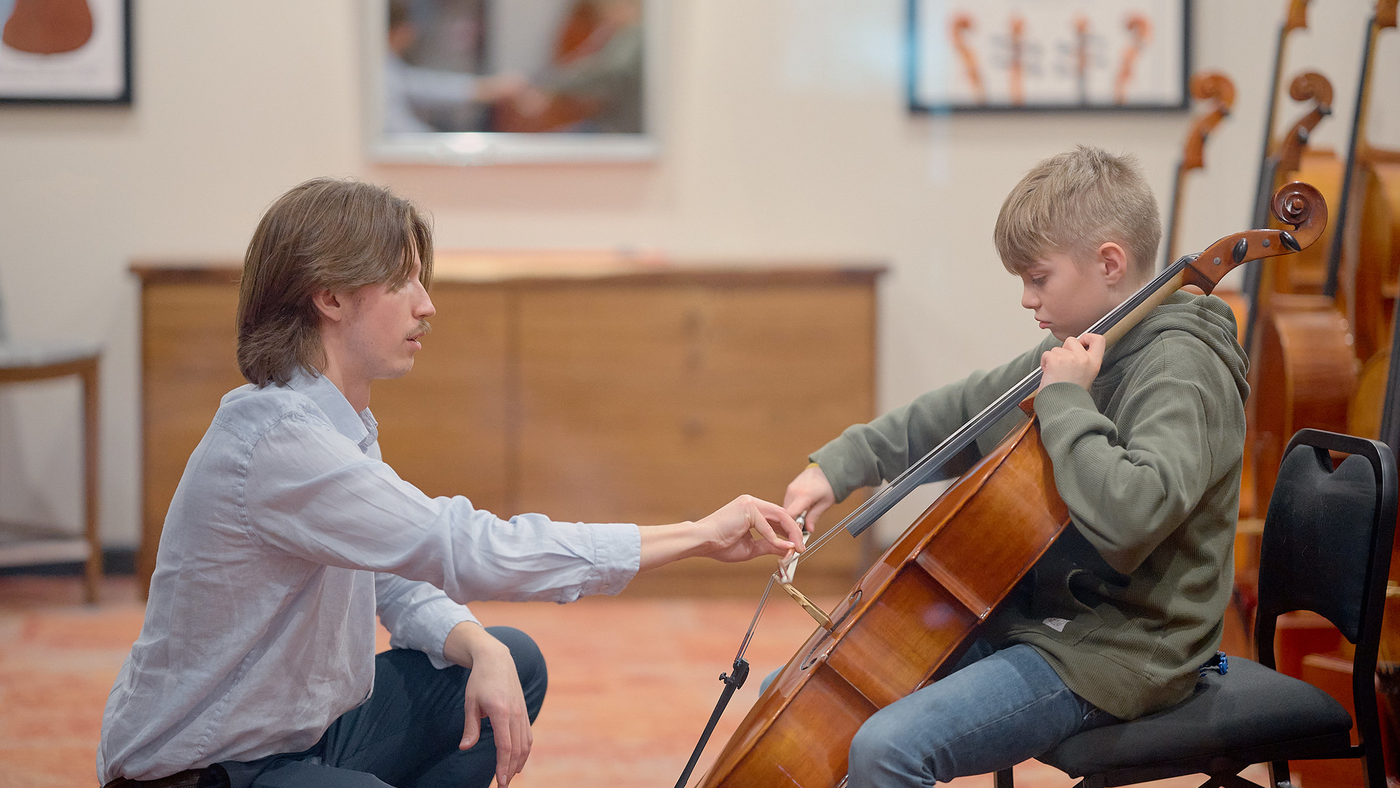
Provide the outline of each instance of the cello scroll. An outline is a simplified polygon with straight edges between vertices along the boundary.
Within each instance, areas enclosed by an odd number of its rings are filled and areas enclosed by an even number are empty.
[[[1243,262],[1293,253],[1309,246],[1321,236],[1327,225],[1328,213],[1326,202],[1320,192],[1310,184],[1294,181],[1283,186],[1275,194],[1271,202],[1272,213],[1282,222],[1292,226],[1292,230],[1250,230],[1221,239],[1201,253],[1186,269],[1184,284],[1196,285],[1209,294],[1224,275]]]
[[[1301,166],[1303,152],[1313,130],[1324,118],[1332,113],[1333,88],[1329,80],[1318,72],[1305,72],[1296,76],[1291,84],[1289,94],[1292,99],[1299,102],[1311,100],[1315,101],[1315,107],[1296,122],[1283,139],[1279,153],[1276,173],[1289,173],[1297,171]]]

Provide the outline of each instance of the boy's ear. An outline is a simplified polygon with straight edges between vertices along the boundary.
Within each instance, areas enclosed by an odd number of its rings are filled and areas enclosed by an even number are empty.
[[[1120,245],[1114,242],[1105,242],[1098,248],[1096,262],[1098,267],[1103,273],[1106,283],[1111,286],[1116,285],[1128,278],[1129,274],[1129,265],[1127,253]]]

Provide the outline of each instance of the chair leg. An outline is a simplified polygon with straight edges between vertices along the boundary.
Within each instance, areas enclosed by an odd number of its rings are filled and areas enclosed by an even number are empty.
[[[1014,788],[1014,780],[1012,768],[1007,768],[995,772],[994,779],[994,788]]]
[[[102,540],[100,535],[99,490],[99,405],[98,360],[93,358],[83,369],[81,375],[83,389],[84,441],[85,531],[89,552],[85,568],[85,601],[90,604],[97,604],[103,572]]]

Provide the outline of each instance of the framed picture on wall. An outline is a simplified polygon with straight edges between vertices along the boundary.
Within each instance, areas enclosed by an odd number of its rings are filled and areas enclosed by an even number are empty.
[[[131,36],[131,0],[0,0],[0,102],[130,104],[132,97]]]
[[[907,0],[908,30],[908,101],[912,111],[1098,110],[1107,109],[1137,110],[1182,109],[1188,105],[1187,81],[1190,69],[1190,0]]]
[[[475,164],[577,161],[630,161],[652,159],[658,150],[658,67],[662,0],[365,0],[365,129],[369,154],[378,161]]]

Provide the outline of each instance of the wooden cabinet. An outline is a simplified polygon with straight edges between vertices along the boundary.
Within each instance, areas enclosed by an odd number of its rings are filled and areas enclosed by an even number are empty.
[[[780,501],[786,484],[804,465],[805,456],[848,425],[874,416],[875,281],[882,269],[870,265],[688,266],[608,260],[579,261],[439,253],[432,295],[438,312],[411,374],[375,384],[372,401],[386,463],[429,495],[466,495],[479,507],[504,516],[533,510],[563,520],[663,523],[701,517],[742,492]],[[203,435],[223,393],[243,383],[233,359],[237,269],[227,265],[134,264],[142,282],[143,530],[137,573],[148,583],[166,509],[190,453]],[[643,577],[645,585],[761,583],[772,562],[735,566],[687,560]],[[815,556],[803,572],[850,578],[860,568],[861,548],[853,539],[837,539]]]

